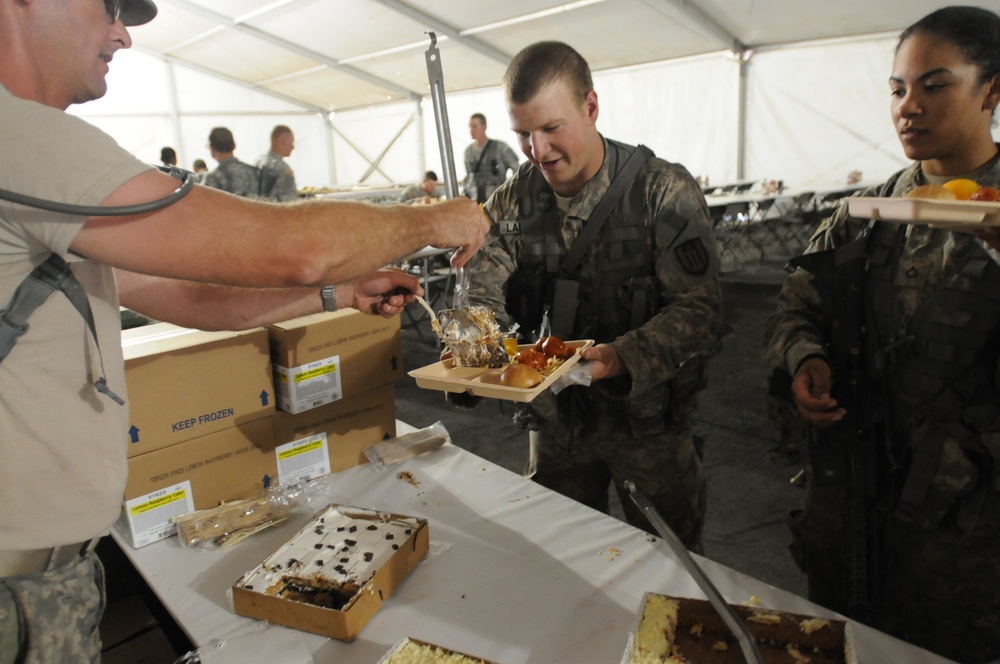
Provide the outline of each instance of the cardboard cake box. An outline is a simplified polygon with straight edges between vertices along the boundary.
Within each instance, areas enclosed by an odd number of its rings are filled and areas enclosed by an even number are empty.
[[[439,661],[451,664],[495,664],[497,663],[460,652],[432,643],[413,638],[406,638],[395,644],[376,664],[413,664],[417,662],[424,662]]]
[[[368,445],[396,435],[396,418],[393,383],[385,383],[365,392],[297,414],[278,411],[274,415],[278,472],[281,483],[285,483],[306,477],[314,478],[326,473],[335,472],[367,462],[362,450]]]
[[[128,459],[129,470],[119,528],[135,548],[169,537],[176,531],[169,518],[198,509],[208,509],[222,502],[253,496],[277,476],[273,415]]]
[[[275,411],[268,333],[263,327],[240,332],[213,332],[189,329],[165,323],[158,323],[123,331],[122,342],[130,415],[128,457],[134,457],[263,418]]]
[[[671,597],[647,592],[643,597],[635,625],[630,634],[622,664],[684,663],[715,664],[745,662],[739,643],[719,615],[707,600]],[[744,621],[757,643],[765,664],[796,664],[807,661],[811,664],[857,664],[850,625],[842,620],[820,618],[757,607],[730,604],[738,616]]]
[[[363,314],[355,310],[345,309],[337,312],[313,314],[268,326],[270,349],[278,407],[287,412],[298,413],[360,393],[401,378],[403,370],[401,329],[398,316],[391,319]]]
[[[262,562],[246,573],[233,584],[233,603],[236,614],[346,641],[354,640],[380,608],[426,554],[429,547],[428,522],[423,519],[379,512],[360,508],[331,504],[317,513],[301,530]]]

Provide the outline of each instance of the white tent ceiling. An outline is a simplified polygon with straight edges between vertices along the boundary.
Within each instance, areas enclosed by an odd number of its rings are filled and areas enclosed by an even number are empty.
[[[576,47],[596,71],[729,49],[739,51],[792,42],[898,30],[946,3],[935,0],[583,0],[568,2],[552,0],[176,0],[157,0],[159,15],[151,24],[131,29],[136,49],[258,90],[315,111],[338,111],[390,101],[421,98],[429,93],[423,52],[429,46],[428,30],[436,32],[445,67],[446,91],[451,92],[496,86],[511,56],[527,44],[544,39],[561,39]],[[968,3],[999,10],[1000,0],[974,1]]]
[[[156,0],[160,15],[150,24],[131,29],[134,48],[116,55],[105,98],[71,108],[141,157],[154,162],[162,145],[175,146],[183,165],[208,156],[205,141],[212,126],[227,125],[237,138],[237,156],[248,162],[267,150],[270,129],[280,122],[293,128],[297,147],[290,161],[300,187],[368,187],[414,181],[428,168],[442,174],[444,161],[430,103],[425,58],[431,30],[438,36],[448,100],[450,131],[458,179],[465,175],[461,153],[468,140],[467,117],[477,111],[490,118],[489,136],[514,144],[499,83],[510,57],[528,43],[554,38],[573,44],[590,62],[601,101],[600,129],[610,138],[649,145],[656,153],[716,182],[767,178],[810,187],[840,183],[853,170],[877,182],[907,163],[889,120],[887,82],[898,31],[948,0],[504,0]],[[1000,12],[1000,0],[960,0]]]

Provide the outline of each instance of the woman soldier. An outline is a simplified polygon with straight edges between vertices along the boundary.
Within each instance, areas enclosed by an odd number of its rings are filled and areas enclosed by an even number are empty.
[[[768,362],[792,375],[791,398],[798,411],[813,427],[807,462],[807,488],[804,509],[793,514],[793,552],[808,576],[810,599],[960,662],[979,663],[1000,658],[1000,315],[1000,238],[993,228],[971,232],[913,224],[893,224],[850,217],[847,202],[817,230],[800,265],[784,282],[777,313],[767,322]],[[902,197],[915,188],[962,178],[995,188],[1000,186],[1000,158],[991,134],[994,112],[1000,101],[1000,17],[990,11],[969,7],[948,7],[929,14],[900,34],[890,79],[891,113],[904,153],[915,162],[864,196]]]

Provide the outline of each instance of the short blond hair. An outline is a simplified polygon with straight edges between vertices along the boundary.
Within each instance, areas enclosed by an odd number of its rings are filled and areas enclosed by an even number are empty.
[[[557,80],[563,80],[571,92],[581,104],[593,89],[592,77],[588,63],[577,51],[565,43],[556,41],[542,41],[530,45],[521,50],[511,61],[503,77],[503,87],[507,103],[522,104],[528,102],[545,86]]]

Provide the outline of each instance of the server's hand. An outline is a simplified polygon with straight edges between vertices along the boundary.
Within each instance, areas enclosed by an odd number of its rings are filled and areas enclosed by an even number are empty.
[[[476,202],[466,198],[458,198],[425,208],[427,213],[432,217],[434,239],[429,244],[440,248],[458,247],[451,258],[451,265],[457,268],[464,266],[468,261],[483,245],[490,226],[489,219]]]
[[[343,291],[345,303],[365,313],[387,317],[398,315],[406,305],[416,302],[415,296],[424,293],[416,277],[403,271],[393,268],[386,268],[369,274],[355,283],[337,287],[338,297]]]

